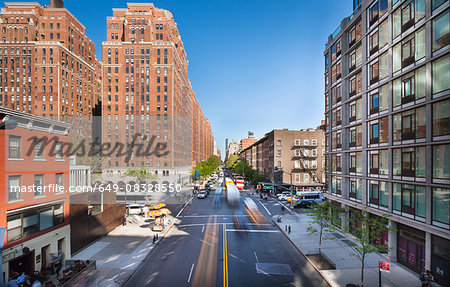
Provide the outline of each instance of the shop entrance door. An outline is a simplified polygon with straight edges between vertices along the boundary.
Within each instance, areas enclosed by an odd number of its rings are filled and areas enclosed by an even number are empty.
[[[34,250],[32,251],[19,257],[15,258],[10,261],[9,262],[9,270],[10,274],[15,271],[21,274],[24,272],[29,275],[33,274],[35,270],[35,254]]]

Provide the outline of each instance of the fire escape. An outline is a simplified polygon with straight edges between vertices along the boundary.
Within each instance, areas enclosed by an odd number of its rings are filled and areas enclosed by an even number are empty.
[[[294,155],[292,156],[291,160],[299,162],[300,166],[298,167],[294,166],[291,172],[294,173],[302,172],[306,172],[309,174],[312,183],[322,183],[317,173],[318,166],[317,161],[317,152],[316,155],[311,154],[313,150],[317,148],[317,145],[305,145],[300,142],[296,142],[298,143],[294,143],[291,149],[294,151]],[[316,160],[316,164],[313,168],[312,164],[305,166],[304,160]]]

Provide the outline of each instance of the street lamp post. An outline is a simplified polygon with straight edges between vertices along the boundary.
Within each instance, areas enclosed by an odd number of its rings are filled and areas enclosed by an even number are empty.
[[[290,176],[290,185],[291,195],[290,208],[292,211],[293,207],[293,192],[292,177],[292,173],[288,173]]]

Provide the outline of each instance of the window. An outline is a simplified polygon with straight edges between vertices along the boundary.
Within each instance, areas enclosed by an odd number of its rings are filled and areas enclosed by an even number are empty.
[[[362,75],[360,71],[356,76],[353,76],[350,80],[350,97],[359,93],[362,91]]]
[[[450,9],[447,9],[447,10],[435,18],[433,19],[432,38],[432,48],[433,52],[437,50],[450,44]]]
[[[282,145],[281,140],[277,140],[277,146],[281,146]]]
[[[371,181],[369,184],[369,200],[370,204],[378,205],[384,207],[388,208],[388,184],[385,182]]]
[[[450,224],[450,204],[449,206],[450,198],[450,189],[440,188],[433,188],[432,207],[432,215],[433,221],[435,221],[446,224]]]
[[[21,182],[21,177],[20,175],[16,175],[14,176],[9,176],[8,179],[8,200],[11,201],[16,200],[21,198],[20,192]]]
[[[350,154],[350,172],[355,173],[361,173],[362,171],[362,152],[358,152]]]
[[[349,67],[350,73],[362,64],[362,47],[360,44],[357,48],[350,53],[350,69]]]
[[[450,135],[450,99],[446,99],[448,100],[441,101],[433,104],[433,136],[443,136]]]
[[[63,157],[62,148],[62,144],[61,142],[57,142],[55,145],[55,155],[56,159],[62,159]]]
[[[369,132],[370,136],[370,144],[385,143],[389,142],[388,141],[388,124],[389,122],[388,117],[384,117],[377,120],[375,121],[370,124],[370,128]]]
[[[393,149],[393,175],[396,176],[419,177],[426,177],[426,151],[425,147],[421,146],[422,147],[405,148]]]
[[[20,145],[21,138],[18,136],[11,136],[13,135],[9,136],[9,158],[21,158],[21,154]]]
[[[410,185],[404,184],[399,184],[393,183],[393,209],[400,212],[412,215],[423,218],[425,217],[425,187],[421,186]]]
[[[332,77],[331,82],[332,84],[338,80],[340,79],[341,75],[341,63],[339,62],[332,66]]]
[[[38,174],[34,176],[34,183],[35,189],[34,194],[35,196],[39,196],[43,194],[44,182],[44,175],[40,174],[39,176]]]
[[[379,151],[370,152],[369,154],[369,158],[370,174],[388,175],[388,150],[377,150]]]
[[[277,156],[281,156],[282,155],[281,150],[277,150]]]
[[[333,87],[331,91],[332,99],[332,105],[334,105],[340,102],[341,100],[341,86],[339,85],[334,87]]]
[[[349,46],[351,47],[354,43],[360,39],[362,34],[361,31],[362,30],[361,25],[361,20],[359,20],[350,30],[350,42]]]
[[[307,146],[309,145],[309,140],[305,139],[304,141],[304,145]]]
[[[410,0],[404,2],[401,7],[394,11],[393,20],[393,38],[395,38],[402,33],[406,31],[421,19],[425,16],[425,0]]]
[[[43,157],[43,141],[41,140],[37,140],[37,138],[34,142],[34,158],[37,159],[42,159]]]
[[[339,40],[332,46],[331,50],[332,56],[332,61],[333,61],[338,57],[340,56],[341,52],[341,47],[340,40]]]
[[[350,103],[350,122],[352,122],[356,120],[360,120],[362,117],[362,98],[357,99],[357,100]]]
[[[445,91],[449,89],[450,89],[450,54],[447,54],[447,55],[438,59],[433,62],[432,67],[432,81],[433,87],[432,89],[434,94]]]
[[[433,10],[439,7],[444,3],[447,1],[445,0],[432,0],[432,8]]]
[[[350,179],[350,190],[349,195],[350,199],[360,201],[362,198],[362,180],[358,178],[356,179]]]
[[[444,144],[442,145],[434,145],[433,148],[433,178],[435,179],[450,180],[450,144]]]
[[[377,21],[379,16],[379,8],[378,1],[377,1],[370,7],[368,11],[369,11],[369,21],[370,25],[371,25]]]
[[[397,71],[410,65],[424,57],[425,57],[425,27],[423,27],[414,33],[407,37],[400,43],[393,47],[393,72],[397,72]]]
[[[424,66],[420,68],[397,79],[393,81],[393,105],[397,106],[411,102],[425,97],[426,95],[426,67]]]

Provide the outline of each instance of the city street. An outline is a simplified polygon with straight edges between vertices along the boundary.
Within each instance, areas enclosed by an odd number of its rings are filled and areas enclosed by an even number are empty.
[[[178,215],[180,223],[173,227],[160,243],[146,259],[126,283],[125,286],[277,286],[327,286],[319,275],[306,261],[278,229],[271,222],[271,216],[281,212],[280,204],[275,201],[260,202],[258,197],[242,194],[239,206],[234,207],[227,204],[225,196],[220,187],[216,192],[212,191],[206,199],[200,199],[196,197]],[[252,223],[245,211],[242,203],[242,197],[250,197],[254,200],[267,222],[259,227]],[[234,213],[239,219],[241,229],[237,228],[234,219]]]

